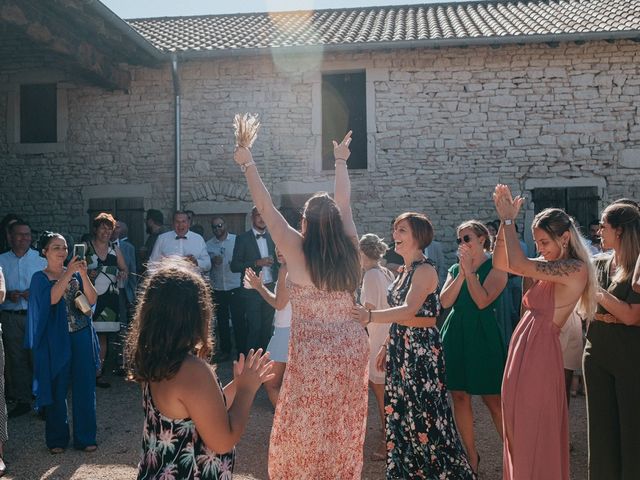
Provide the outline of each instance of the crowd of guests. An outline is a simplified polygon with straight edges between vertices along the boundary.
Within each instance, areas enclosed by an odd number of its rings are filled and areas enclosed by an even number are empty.
[[[0,259],[0,378],[0,394],[10,401],[9,418],[37,410],[46,421],[45,443],[53,455],[69,447],[89,452],[96,450],[96,388],[110,386],[102,377],[109,346],[120,350],[117,371],[141,383],[145,416],[139,478],[231,478],[235,459],[234,447],[244,432],[255,393],[263,383],[275,411],[269,449],[269,475],[273,480],[296,478],[361,478],[368,388],[375,397],[382,439],[368,455],[386,463],[386,478],[477,478],[481,460],[475,441],[472,396],[480,396],[503,443],[503,479],[569,478],[568,398],[577,356],[583,356],[588,417],[590,479],[640,479],[640,439],[640,373],[640,210],[634,200],[622,199],[608,205],[583,238],[574,220],[560,208],[538,212],[531,227],[537,253],[529,255],[516,227],[524,198],[513,197],[507,185],[497,185],[493,193],[497,222],[464,221],[456,228],[456,262],[448,267],[432,223],[424,213],[406,212],[393,219],[391,243],[371,233],[358,237],[350,206],[349,133],[334,149],[336,171],[334,197],[319,192],[306,202],[300,219],[287,221],[274,206],[259,174],[248,143],[239,142],[233,158],[244,173],[255,204],[249,230],[238,235],[229,232],[223,215],[211,218],[213,237],[207,241],[193,229],[191,212],[175,211],[169,230],[160,210],[147,211],[147,242],[138,252],[127,238],[127,225],[104,212],[93,218],[92,232],[77,245],[58,233],[44,232],[34,244],[29,224],[16,215],[4,217],[0,238],[5,244]],[[233,359],[233,380],[223,388],[210,364]],[[5,404],[0,409],[0,476],[4,474],[3,447],[8,438]],[[69,432],[67,390],[72,392],[73,431]],[[586,345],[583,350],[582,326],[586,326]]]

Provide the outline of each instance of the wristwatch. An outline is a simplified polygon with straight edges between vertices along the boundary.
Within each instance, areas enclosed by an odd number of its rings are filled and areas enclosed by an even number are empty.
[[[513,220],[511,219],[506,219],[502,222],[506,225],[511,225],[513,224]]]
[[[244,174],[247,170],[247,168],[253,165],[255,165],[255,161],[252,160],[248,162],[240,165],[240,169]]]

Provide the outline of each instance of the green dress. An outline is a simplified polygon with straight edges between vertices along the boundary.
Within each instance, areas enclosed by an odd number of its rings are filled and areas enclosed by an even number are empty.
[[[470,296],[465,280],[454,304],[442,327],[442,339],[445,357],[447,388],[451,391],[464,391],[473,395],[487,395],[500,394],[503,374],[507,353],[497,321],[496,310],[498,299],[484,309],[479,309]],[[477,270],[478,279],[483,283],[493,267],[489,257]],[[459,264],[454,264],[448,271],[454,279],[460,272]]]

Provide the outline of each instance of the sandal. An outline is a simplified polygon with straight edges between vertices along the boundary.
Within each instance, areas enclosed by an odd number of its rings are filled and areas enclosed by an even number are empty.
[[[49,452],[53,455],[59,454],[63,453],[65,449],[60,447],[54,447],[49,449]]]

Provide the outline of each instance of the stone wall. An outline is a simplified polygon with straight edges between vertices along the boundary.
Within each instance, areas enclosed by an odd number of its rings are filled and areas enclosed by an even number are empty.
[[[248,111],[260,113],[263,127],[253,153],[276,202],[281,194],[298,194],[331,188],[332,174],[318,169],[319,131],[318,71],[368,70],[368,135],[372,145],[369,169],[352,173],[354,214],[360,231],[386,235],[392,217],[405,210],[426,211],[435,223],[438,237],[452,253],[456,225],[467,218],[493,219],[491,192],[497,181],[510,184],[517,193],[533,186],[598,185],[603,203],[620,196],[640,197],[640,44],[628,41],[575,44],[423,49],[331,54],[318,57],[242,57],[187,62],[180,66],[182,97],[182,204],[198,213],[241,212],[250,202],[243,177],[232,160],[233,143],[231,123],[234,113]],[[131,191],[145,191],[145,207],[171,211],[174,205],[174,117],[171,73],[168,66],[160,70],[132,68],[133,81],[129,92],[108,92],[97,88],[71,85],[68,91],[68,139],[65,152],[30,155],[11,153],[0,130],[0,153],[4,171],[0,199],[3,214],[10,210],[24,213],[37,228],[52,227],[79,234],[88,228],[86,210],[90,196],[131,196]],[[6,96],[0,88],[0,112],[6,111]],[[6,119],[0,119],[0,129],[6,128]],[[527,220],[534,208],[529,203]]]

